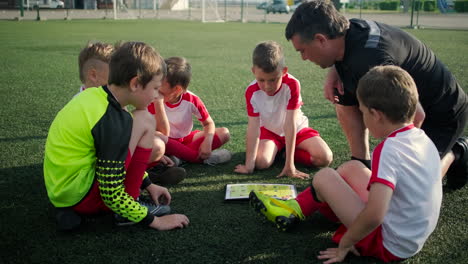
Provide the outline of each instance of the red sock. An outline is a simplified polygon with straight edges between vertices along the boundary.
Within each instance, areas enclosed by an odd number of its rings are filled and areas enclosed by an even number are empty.
[[[322,203],[322,205],[319,209],[319,212],[323,215],[328,219],[331,221],[336,222],[340,222],[340,221],[336,215],[327,203]]]
[[[204,137],[201,137],[187,145],[185,145],[176,140],[169,138],[168,142],[166,145],[166,155],[173,155],[183,160],[193,163],[202,163],[203,161],[198,158],[199,150],[201,144],[203,143]],[[217,135],[215,134],[213,138],[212,146],[212,150],[218,148],[222,145],[221,141]]]
[[[124,179],[125,191],[136,200],[140,194],[140,187],[142,183],[143,179],[144,172],[146,171],[148,162],[151,154],[152,149],[142,148],[137,146],[131,158],[130,162],[127,167],[125,181]]]
[[[310,153],[304,150],[296,148],[294,155],[294,158],[295,162],[298,162],[307,166],[312,167],[314,166],[312,162],[311,156]]]
[[[198,150],[204,139],[204,137],[202,137],[194,141],[187,145],[187,147],[198,151]],[[219,148],[222,144],[220,138],[215,134],[213,138],[212,145],[212,150]]]
[[[169,139],[166,145],[166,155],[173,155],[183,160],[193,163],[198,163],[202,162],[198,159],[198,148],[194,150],[194,149],[190,148],[187,146],[176,140],[169,138]]]
[[[312,189],[313,188],[309,187],[308,188],[299,194],[296,198],[296,200],[299,204],[304,215],[305,216],[309,216],[320,208],[323,204],[322,202],[317,202],[314,198],[312,193]]]

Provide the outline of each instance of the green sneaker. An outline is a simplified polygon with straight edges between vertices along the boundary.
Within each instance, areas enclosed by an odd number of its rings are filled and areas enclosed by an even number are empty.
[[[261,213],[270,221],[276,224],[277,228],[283,231],[285,231],[289,229],[296,224],[300,220],[304,220],[305,218],[299,205],[296,200],[293,199],[285,201],[273,198],[262,193],[257,191],[253,191],[249,193],[250,204],[257,212]]]

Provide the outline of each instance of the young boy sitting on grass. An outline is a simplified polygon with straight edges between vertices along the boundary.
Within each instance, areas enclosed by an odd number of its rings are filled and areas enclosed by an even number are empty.
[[[78,59],[80,80],[84,83],[80,88],[79,93],[90,87],[98,87],[107,85],[109,76],[109,62],[115,46],[105,43],[99,42],[91,43],[89,42],[80,52]],[[164,139],[167,135],[169,125],[163,108],[155,117],[156,121],[156,129],[152,152],[149,161],[148,167],[154,167],[156,164],[156,168],[150,171],[149,176],[153,183],[162,184],[174,184],[183,180],[186,175],[185,169],[176,167],[168,157],[164,155],[166,141],[165,143]],[[163,97],[160,96],[154,100],[155,107],[161,109]]]
[[[253,64],[252,71],[256,80],[251,83],[246,90],[245,95],[247,107],[248,123],[246,142],[246,155],[245,164],[236,165],[235,172],[245,174],[251,173],[256,169],[266,169],[272,165],[278,152],[285,147],[285,165],[278,177],[285,176],[304,179],[309,175],[296,169],[294,162],[299,162],[308,166],[321,167],[330,165],[332,158],[332,153],[326,142],[322,139],[317,131],[309,127],[307,118],[300,109],[303,104],[300,92],[300,82],[288,73],[288,69],[285,64],[282,48],[279,44],[273,41],[267,41],[258,44],[253,52]]]
[[[109,71],[109,63],[112,53],[114,50],[114,46],[110,44],[99,42],[92,43],[88,42],[86,46],[80,51],[78,59],[79,69],[79,76],[82,83],[79,92],[83,91],[89,87],[97,87],[105,85],[108,83]]]
[[[69,102],[57,115],[51,125],[46,142],[44,164],[44,179],[49,199],[57,209],[56,218],[59,230],[70,230],[79,226],[83,215],[91,215],[103,212],[113,212],[118,226],[139,223],[160,230],[165,230],[187,226],[189,222],[187,216],[178,214],[168,215],[171,197],[167,189],[153,184],[144,175],[153,145],[155,125],[154,118],[146,111],[146,107],[159,95],[158,90],[165,75],[166,70],[164,61],[152,47],[140,42],[128,42],[121,45],[112,55],[110,62],[109,85],[85,90]],[[146,189],[151,196],[152,202],[146,202],[140,199],[140,189]],[[136,109],[130,114],[125,107],[131,103]]]
[[[167,140],[165,155],[173,156],[181,160],[193,163],[203,163],[213,165],[226,162],[231,159],[231,154],[227,149],[217,149],[228,142],[230,137],[229,130],[224,127],[216,128],[214,123],[205,106],[199,97],[187,90],[191,79],[191,66],[185,58],[179,57],[172,57],[165,60],[167,67],[167,75],[161,86],[160,91],[164,98],[164,106],[170,126],[169,138]],[[196,116],[203,126],[203,131],[197,130],[192,131],[193,127],[192,115]],[[147,108],[153,114],[158,114],[153,103]]]
[[[297,196],[295,200],[281,201],[270,198],[258,192],[251,192],[250,201],[254,208],[262,213],[284,231],[298,220],[302,220],[317,210],[327,213],[328,217],[335,220],[339,219],[342,224],[333,237],[334,242],[339,243],[338,248],[329,248],[320,252],[318,258],[330,263],[342,261],[350,251],[356,255],[376,257],[384,261],[400,261],[416,254],[421,250],[425,242],[436,226],[441,206],[442,190],[440,159],[436,147],[423,130],[415,127],[413,123],[418,97],[416,86],[410,75],[398,66],[377,66],[364,75],[358,84],[357,95],[364,122],[374,137],[384,139],[373,151],[371,171],[360,161],[350,161],[343,164],[336,170],[329,168],[322,169],[315,175],[311,186]]]

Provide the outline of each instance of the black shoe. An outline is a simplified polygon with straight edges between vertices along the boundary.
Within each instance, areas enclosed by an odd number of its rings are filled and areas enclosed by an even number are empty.
[[[463,187],[468,181],[468,137],[461,137],[456,142],[452,149],[455,154],[457,158],[452,164],[449,168],[446,175],[447,177],[447,187],[454,189],[459,189]]]
[[[73,230],[77,228],[81,225],[82,219],[74,210],[68,207],[66,208],[56,208],[56,216],[55,214],[56,219],[57,229],[60,231],[69,231]]]
[[[168,167],[161,164],[147,170],[148,175],[151,181],[156,184],[176,184],[182,181],[183,181],[187,174],[185,169],[180,167]]]

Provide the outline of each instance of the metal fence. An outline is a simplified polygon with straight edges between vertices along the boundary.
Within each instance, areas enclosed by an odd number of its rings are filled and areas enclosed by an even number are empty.
[[[213,5],[214,1],[206,0],[204,9],[201,0],[196,2],[192,1],[189,7],[178,10],[163,9],[153,5],[149,5],[151,0],[146,0],[146,4],[136,8],[128,7],[116,7],[116,14],[113,8],[107,9],[49,9],[31,10],[25,10],[22,17],[20,10],[0,10],[0,19],[17,20],[39,20],[76,19],[168,19],[187,20],[211,22],[255,22],[278,23],[287,23],[291,16],[291,12],[287,14],[275,14],[271,13],[267,14],[265,10],[256,8],[256,2],[242,2],[242,4],[235,2],[220,1]],[[411,25],[414,27],[429,28],[457,29],[468,30],[468,13],[415,12],[412,17],[411,12],[388,12],[386,13],[369,10],[363,11],[346,9],[341,11],[349,18],[359,18],[373,20],[400,27],[407,27]]]

